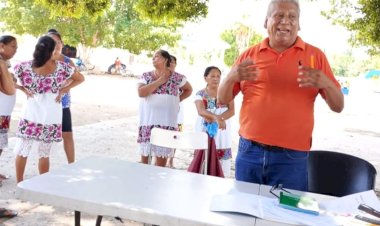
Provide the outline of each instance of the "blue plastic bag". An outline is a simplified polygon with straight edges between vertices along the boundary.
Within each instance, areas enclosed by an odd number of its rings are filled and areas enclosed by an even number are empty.
[[[205,122],[206,131],[210,137],[214,137],[217,133],[218,129],[218,123],[216,122],[209,123]]]

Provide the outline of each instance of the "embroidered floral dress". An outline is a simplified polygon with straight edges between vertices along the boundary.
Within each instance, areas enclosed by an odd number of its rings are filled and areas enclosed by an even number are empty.
[[[231,149],[232,145],[231,124],[230,119],[225,120],[226,126],[225,130],[218,129],[218,130],[214,138],[216,146],[217,152],[218,157],[222,166],[225,177],[229,177],[230,173],[230,163],[232,156]],[[227,105],[216,105],[216,98],[210,97],[204,89],[202,89],[196,93],[195,97],[195,101],[200,100],[203,102],[207,110],[217,115],[221,114],[228,110]],[[195,131],[202,131],[206,132],[205,123],[204,118],[198,115],[195,126]]]
[[[172,155],[173,149],[155,146],[150,144],[150,139],[151,129],[155,127],[171,130],[178,130],[177,119],[179,108],[179,102],[180,88],[186,84],[186,77],[178,73],[174,72],[170,77],[168,82],[162,85],[150,95],[146,97],[140,98],[139,115],[139,121],[138,125],[139,131],[137,143],[139,143],[139,154],[145,156],[152,154],[153,156],[162,157],[171,157]],[[142,74],[139,83],[142,84],[149,84],[153,82],[154,73],[153,71]]]
[[[74,72],[74,68],[64,62],[56,61],[56,69],[54,73],[44,76],[35,73],[32,68],[32,62],[28,61],[15,66],[15,74],[24,88],[33,94],[33,97],[28,98],[24,106],[20,120],[18,125],[18,129],[16,135],[19,139],[17,141],[14,152],[18,155],[25,157],[27,157],[31,151],[37,150],[40,158],[44,157],[48,157],[53,144],[62,140],[62,105],[55,100],[58,94],[60,88],[64,85],[65,81],[71,77]]]

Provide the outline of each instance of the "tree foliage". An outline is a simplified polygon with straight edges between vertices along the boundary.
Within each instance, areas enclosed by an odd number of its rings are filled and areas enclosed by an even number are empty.
[[[232,66],[239,54],[249,46],[256,44],[262,40],[263,36],[259,34],[257,34],[249,27],[239,23],[240,24],[236,24],[235,28],[228,30],[224,31],[221,35],[221,39],[230,45],[230,47],[229,48],[225,50],[224,59],[224,63],[228,66]]]
[[[46,8],[52,12],[51,15],[56,16],[60,15],[61,16],[78,18],[86,14],[93,16],[97,14],[101,13],[111,5],[111,0],[35,0],[35,3],[40,4],[41,6]]]
[[[358,69],[358,67],[354,67],[355,61],[355,59],[352,53],[352,51],[348,51],[343,54],[339,55],[334,55],[332,58],[332,63],[331,65],[334,75],[344,77],[351,77],[355,76],[359,74]]]
[[[231,46],[225,50],[224,57],[224,63],[228,66],[232,66],[237,57],[238,57],[239,53],[238,46],[237,48],[236,38],[234,34],[234,32],[231,28],[231,30],[227,30],[222,33],[221,35],[221,39],[226,42]]]
[[[137,11],[143,18],[152,20],[153,21],[162,21],[169,24],[173,23],[177,20],[184,21],[193,21],[201,17],[206,17],[208,10],[207,4],[208,0],[153,0],[140,0],[136,2],[135,8]]]
[[[365,72],[370,70],[374,70],[380,68],[380,57],[379,55],[368,57],[358,58],[350,49],[343,54],[337,54],[332,56],[331,61],[331,65],[334,75],[341,77],[355,77],[359,76]]]
[[[138,14],[145,19],[149,19],[153,21],[160,22],[172,23],[176,21],[187,21],[194,20],[201,17],[206,17],[208,9],[207,4],[208,0],[137,0],[134,3],[134,7]],[[109,6],[115,2],[111,0],[36,0],[34,1],[44,7],[48,8],[56,15],[78,18],[84,14],[88,14],[92,16],[102,12],[110,7]]]
[[[106,4],[107,1],[101,0],[60,0],[0,0],[4,7],[0,8],[0,21],[3,22],[2,30],[11,31],[19,35],[28,34],[37,37],[45,33],[50,28],[55,28],[63,35],[63,39],[66,44],[75,45],[81,44],[86,47],[93,47],[102,46],[112,48],[120,48],[129,50],[132,53],[138,54],[144,51],[151,52],[164,45],[173,46],[180,37],[177,32],[177,28],[182,26],[183,20],[173,20],[170,25],[164,22],[142,19],[139,13],[135,8],[136,4],[142,0],[113,0],[111,5]],[[81,2],[85,8],[87,3],[96,2],[93,10],[81,9],[77,11],[73,10],[66,14],[61,11],[76,2]],[[48,5],[56,2],[60,2],[58,6]]]
[[[356,46],[365,46],[369,48],[368,50],[369,54],[374,55],[380,53],[380,0],[359,0],[355,3],[351,0],[330,0],[331,5],[331,9],[322,13],[326,18],[333,21],[333,23],[338,24],[344,26],[347,30],[351,32],[350,43]]]
[[[105,38],[103,44],[106,47],[116,47],[129,50],[130,52],[137,53],[141,52],[141,50],[155,50],[165,44],[171,46],[173,46],[180,37],[177,33],[176,29],[182,25],[179,23],[171,24],[170,26],[164,23],[158,24],[148,20],[141,20],[138,14],[134,9],[134,0],[123,1],[118,1],[115,5],[115,10],[109,12],[107,18],[113,20],[112,30]]]

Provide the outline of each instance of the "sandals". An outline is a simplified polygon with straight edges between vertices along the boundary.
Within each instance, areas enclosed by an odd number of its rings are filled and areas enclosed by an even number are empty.
[[[18,213],[15,211],[3,208],[0,208],[0,218],[12,218],[16,216],[17,216]]]
[[[5,180],[10,178],[10,176],[6,175],[0,174],[0,180]]]
[[[10,178],[11,177],[6,175],[0,174],[0,188],[2,185],[2,181]],[[0,207],[0,212],[2,210]]]

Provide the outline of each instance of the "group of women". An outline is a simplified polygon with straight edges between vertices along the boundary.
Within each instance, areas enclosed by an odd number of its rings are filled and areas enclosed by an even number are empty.
[[[153,57],[153,62],[154,70],[142,74],[138,83],[138,93],[140,98],[139,117],[139,132],[138,136],[139,150],[142,163],[148,164],[150,155],[155,157],[155,165],[165,167],[166,163],[174,154],[174,149],[161,147],[150,144],[150,136],[152,128],[156,127],[171,130],[179,130],[177,122],[178,113],[180,110],[180,103],[192,94],[192,88],[184,75],[175,72],[176,58],[164,50],[158,50]],[[216,122],[219,128],[215,137],[217,153],[219,159],[225,176],[230,177],[230,172],[232,155],[231,150],[231,126],[229,120],[234,114],[234,105],[233,101],[226,105],[219,105],[216,98],[219,84],[221,80],[221,72],[219,68],[212,66],[207,68],[203,76],[206,84],[205,88],[198,91],[195,96],[195,104],[199,117],[196,121],[196,130],[207,132],[206,125],[208,123]]]
[[[50,151],[57,142],[61,141],[63,135],[62,128],[66,123],[62,122],[62,118],[65,114],[65,106],[62,111],[63,98],[68,95],[70,89],[81,83],[84,79],[83,75],[78,72],[72,62],[61,54],[63,45],[60,34],[53,30],[38,39],[31,61],[21,62],[14,67],[14,76],[8,72],[9,60],[15,55],[17,48],[17,40],[12,36],[2,36],[0,40],[0,53],[2,65],[2,78],[12,78],[12,88],[17,87],[23,91],[28,98],[19,121],[16,135],[18,139],[15,145],[14,151],[16,155],[16,179],[18,183],[23,180],[27,158],[31,152],[37,151],[39,158],[38,169],[41,174],[49,171],[49,157]],[[138,83],[138,93],[141,98],[140,102],[139,129],[138,140],[142,163],[148,163],[149,156],[155,156],[155,165],[166,166],[168,158],[173,157],[174,150],[156,146],[150,144],[150,132],[153,127],[158,127],[171,130],[178,130],[177,118],[181,102],[192,94],[192,88],[185,76],[175,71],[176,63],[176,58],[164,50],[159,50],[154,54],[153,61],[154,70],[142,74]],[[234,107],[233,102],[227,105],[220,106],[216,100],[217,90],[220,82],[221,72],[218,67],[208,67],[203,75],[207,86],[196,93],[195,104],[200,117],[197,121],[196,129],[205,131],[205,123],[216,122],[220,128],[215,138],[219,156],[226,175],[229,173],[231,154],[231,143],[230,126],[227,120],[234,115]],[[0,95],[0,153],[7,145],[7,133],[9,129],[10,117],[16,98],[14,94],[9,95],[4,87],[9,87],[8,80],[3,80]],[[69,163],[74,161],[74,150],[69,148],[66,154]],[[0,180],[6,179],[6,175],[0,174]],[[68,137],[72,139],[72,134]]]
[[[9,73],[7,67],[6,72],[2,72],[1,77],[11,77],[13,88],[18,88],[24,92],[27,97],[18,125],[16,134],[17,138],[14,150],[16,157],[15,161],[16,175],[17,182],[23,181],[24,173],[27,159],[31,152],[37,152],[39,157],[38,167],[40,175],[41,174],[49,171],[49,159],[50,151],[56,143],[62,141],[62,121],[63,117],[62,98],[72,88],[84,81],[83,75],[79,73],[71,63],[65,59],[61,53],[62,47],[62,41],[58,32],[48,32],[47,34],[39,38],[34,50],[32,60],[19,63],[14,68],[14,74]],[[0,93],[0,115],[1,125],[0,150],[4,149],[7,145],[8,139],[7,133],[9,128],[10,116],[15,104],[15,94],[8,95],[4,90],[5,84]],[[12,36],[1,36],[0,54],[4,62],[9,62],[16,52],[17,48],[17,40]],[[68,158],[74,155],[69,153]],[[3,175],[3,180],[7,177]]]

